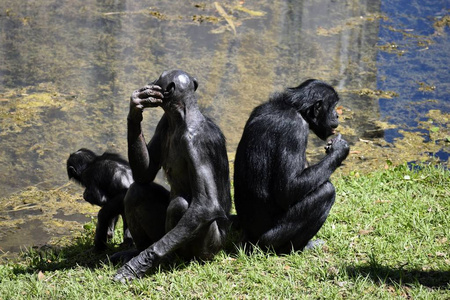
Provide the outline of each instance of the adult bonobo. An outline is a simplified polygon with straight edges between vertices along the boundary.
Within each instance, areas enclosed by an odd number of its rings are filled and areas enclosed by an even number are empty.
[[[258,244],[264,248],[271,248],[278,253],[287,253],[293,250],[302,250],[323,225],[335,200],[335,190],[329,179],[332,173],[338,168],[349,153],[349,145],[339,135],[327,143],[326,151],[327,155],[315,165],[308,166],[305,153],[310,128],[322,141],[334,133],[338,123],[338,117],[335,107],[339,99],[334,89],[326,83],[316,80],[309,80],[294,88],[289,88],[282,92],[274,95],[265,103],[255,108],[247,122],[236,153],[234,178],[235,196],[235,204],[239,220],[248,241]]]
[[[125,198],[125,210],[130,230],[139,253],[118,270],[115,279],[122,282],[138,277],[142,277],[148,269],[156,265],[173,252],[187,259],[194,257],[202,259],[210,259],[222,247],[227,229],[229,213],[231,205],[228,162],[224,136],[219,128],[199,111],[195,94],[198,84],[195,78],[180,70],[165,71],[154,83],[133,92],[130,102],[130,109],[128,117],[128,150],[129,160],[135,182],[131,186]],[[161,106],[164,113],[156,128],[153,138],[146,144],[141,127],[142,115],[144,108]],[[170,192],[152,182],[162,166],[171,188]]]
[[[121,215],[123,220],[124,239],[123,244],[131,246],[133,242],[129,231],[127,227],[127,222],[124,216],[124,197],[129,187],[133,181],[130,168],[128,162],[118,154],[106,152],[101,155],[96,155],[93,151],[83,148],[69,155],[67,162],[67,170],[69,179],[72,179],[84,187],[85,189],[83,196],[86,201],[90,203],[102,207],[99,211],[94,243],[95,250],[100,251],[105,250],[107,240],[113,238],[115,226],[118,220],[118,216]]]

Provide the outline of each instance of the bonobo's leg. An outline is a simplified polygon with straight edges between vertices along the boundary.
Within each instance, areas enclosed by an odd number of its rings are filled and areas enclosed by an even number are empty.
[[[116,225],[118,221],[119,216],[118,215],[116,216],[111,218],[111,219],[108,226],[107,235],[107,240],[111,240],[114,236],[114,232]]]
[[[171,200],[167,210],[167,214],[165,226],[166,232],[170,231],[173,227],[174,228],[185,213],[189,206],[189,204],[184,198],[180,197],[177,197]]]
[[[273,247],[277,253],[289,253],[292,249],[297,250],[302,250],[307,245],[309,240],[320,230],[326,219],[335,200],[335,191],[334,187],[330,182],[326,182],[317,189],[293,206],[280,218],[276,226],[262,235],[259,241],[259,245],[265,247]]]
[[[106,245],[107,239],[113,236],[115,226],[115,222],[117,222],[117,216],[118,212],[116,210],[113,206],[107,204],[101,208],[98,214],[96,231],[95,233],[94,244],[96,251],[101,251],[105,249]]]
[[[143,250],[165,235],[165,224],[166,214],[169,203],[170,196],[168,191],[163,187],[155,183],[143,184],[135,182],[129,188],[124,200],[124,210],[127,227],[137,249],[133,249],[119,252],[114,254],[110,257],[110,262],[115,263],[121,261],[125,263],[137,255]]]
[[[188,248],[188,244],[189,246],[197,249],[190,249],[194,253],[199,253],[203,252],[213,254],[212,251],[216,251],[216,245],[222,241],[223,231],[214,224],[222,220],[225,224],[228,220],[223,211],[213,211],[210,206],[199,205],[196,203],[191,203],[188,209],[174,228],[168,232],[160,239],[134,257],[119,269],[113,279],[125,283],[127,280],[142,277],[148,269],[155,266],[168,255]],[[211,247],[208,251],[206,245]],[[134,234],[132,230],[133,237],[134,239]],[[215,237],[212,240],[211,236]]]
[[[222,248],[226,235],[226,228],[227,224],[223,223],[223,227],[218,226],[221,221],[214,221],[208,226],[203,230],[205,230],[204,234],[200,234],[197,238],[192,241],[190,248],[192,252],[191,257],[194,257],[205,260],[209,260],[213,258],[216,253]]]
[[[126,220],[125,213],[122,213],[123,227],[123,241],[122,245],[131,246],[132,246],[133,242],[132,236],[128,227],[128,224]]]
[[[112,199],[116,202],[113,203],[116,205],[117,209],[117,214],[119,214],[122,216],[123,226],[123,241],[121,245],[129,247],[133,245],[133,242],[131,234],[129,230],[125,215],[124,209],[124,205],[125,197],[127,192],[125,191],[115,195],[117,196]],[[117,216],[116,221],[116,223],[118,218]]]
[[[169,192],[163,187],[155,183],[143,184],[134,182],[130,187],[125,198],[125,214],[128,227],[137,249],[141,251],[149,246],[156,241],[163,237],[165,233],[165,226],[166,214],[169,203]]]
[[[205,227],[202,231],[198,233],[196,238],[185,244],[182,248],[177,250],[177,254],[187,259],[194,257],[201,259],[210,259],[220,250],[224,236],[225,230],[220,231],[216,220],[209,225]],[[166,233],[176,226],[187,210],[190,204],[182,197],[176,197],[178,198],[172,199],[167,210],[166,227]]]

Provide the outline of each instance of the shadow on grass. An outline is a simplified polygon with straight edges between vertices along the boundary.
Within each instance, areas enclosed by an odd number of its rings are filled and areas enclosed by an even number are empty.
[[[93,232],[92,228],[89,230],[85,230],[81,236],[74,239],[71,245],[61,247],[47,245],[40,248],[30,248],[22,252],[20,256],[16,259],[17,263],[12,265],[14,274],[32,274],[41,271],[51,271],[72,269],[78,266],[91,269],[101,268],[106,264],[110,263],[109,258],[115,253],[130,249],[125,246],[114,245],[110,243],[105,251],[101,252],[96,252],[93,247]],[[170,255],[158,266],[149,270],[148,275],[158,271],[170,271],[174,269],[182,269],[189,265],[190,261],[181,259],[175,255]],[[241,233],[235,229],[231,229],[225,242],[224,249],[225,253],[237,253],[236,243],[241,239]],[[123,265],[122,263],[115,264],[117,269]]]
[[[80,266],[92,269],[100,267],[106,263],[108,263],[108,256],[122,249],[117,246],[110,245],[106,251],[100,253],[95,251],[91,242],[76,240],[73,245],[64,246],[64,247],[46,245],[40,248],[30,248],[22,252],[17,259],[17,263],[13,265],[14,273],[34,273],[37,271],[51,271],[67,269],[71,269],[77,266]]]
[[[72,246],[60,247],[46,246],[39,249],[29,249],[21,254],[17,261],[21,263],[13,264],[13,274],[32,274],[41,271],[69,270],[78,267],[93,269],[101,268],[110,263],[109,257],[113,254],[130,248],[110,245],[106,251],[99,253],[93,250],[91,243],[85,244],[76,243]],[[147,275],[152,275],[153,273],[162,271],[165,272],[171,271],[174,269],[183,269],[190,263],[177,257],[171,257],[170,261],[161,263],[158,267],[150,269]],[[124,264],[120,263],[115,264],[115,268],[118,269]]]
[[[348,267],[347,270],[349,276],[353,278],[362,277],[370,278],[373,282],[377,284],[400,285],[409,285],[418,283],[429,288],[433,288],[450,289],[450,271],[438,271],[434,270],[426,271],[413,269],[411,270],[400,268],[392,268],[378,264],[376,265],[367,265]]]

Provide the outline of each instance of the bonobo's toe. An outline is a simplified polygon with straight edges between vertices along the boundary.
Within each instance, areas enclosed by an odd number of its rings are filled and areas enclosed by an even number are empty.
[[[315,240],[310,240],[305,247],[304,250],[307,250],[320,248],[327,243],[323,240],[321,239],[317,239]]]
[[[120,268],[117,272],[113,279],[114,281],[123,283],[124,284],[137,278],[138,278],[137,274],[126,264]]]

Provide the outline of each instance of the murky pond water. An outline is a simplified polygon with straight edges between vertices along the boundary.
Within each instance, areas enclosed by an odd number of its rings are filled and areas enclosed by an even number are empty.
[[[70,153],[84,146],[100,153],[107,150],[126,154],[126,119],[129,96],[133,90],[156,78],[163,70],[175,68],[183,69],[197,77],[199,84],[199,101],[204,111],[218,123],[227,137],[229,157],[231,163],[245,123],[252,108],[266,100],[270,93],[298,84],[307,78],[318,78],[333,84],[341,95],[341,125],[338,129],[352,145],[352,152],[341,172],[361,172],[384,167],[387,162],[396,164],[410,161],[437,160],[448,166],[450,102],[449,1],[333,1],[329,0],[281,1],[178,1],[175,6],[173,1],[91,0],[58,1],[50,0],[2,0],[0,4],[0,167],[0,251],[11,253],[24,246],[58,243],[61,237],[79,231],[83,222],[98,210],[81,200],[82,189],[67,181],[65,162]],[[149,109],[144,116],[144,126],[148,139],[163,112],[159,109]],[[313,138],[308,154],[314,160],[323,155],[323,142]]]

